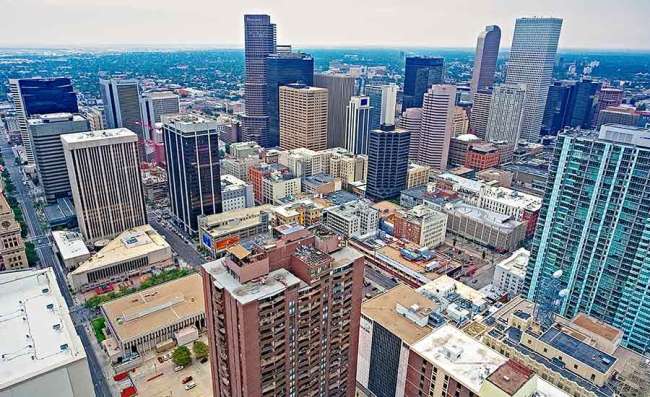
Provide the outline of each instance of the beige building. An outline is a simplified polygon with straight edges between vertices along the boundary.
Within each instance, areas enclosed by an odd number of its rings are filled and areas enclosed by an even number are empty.
[[[120,357],[126,357],[136,354],[140,355],[171,339],[182,344],[179,335],[183,334],[188,328],[200,331],[205,328],[205,310],[202,277],[198,274],[193,274],[188,276],[149,288],[145,290],[116,299],[102,305],[101,310],[106,320],[106,326],[108,337],[103,346],[113,361]]]
[[[321,222],[323,209],[322,205],[310,199],[302,199],[284,205],[275,207],[273,208],[274,224],[276,226],[293,223],[297,223],[303,226],[309,226],[317,224]]]
[[[279,87],[280,146],[286,150],[301,148],[305,148],[317,151],[327,149],[328,99],[328,89],[293,84]]]
[[[454,105],[456,93],[456,87],[452,85],[433,85],[424,95],[422,110],[422,119],[420,131],[418,138],[417,155],[415,161],[416,163],[429,166],[435,170],[445,170],[447,166],[447,162],[450,142],[453,132]]]
[[[289,196],[298,196],[301,192],[301,178],[295,177],[291,174],[275,172],[264,177],[262,181],[262,193],[263,203],[268,204],[278,204],[280,200]]]
[[[467,112],[464,108],[455,105],[453,116],[453,136],[457,136],[462,135],[467,133],[469,129],[469,118]]]
[[[414,163],[410,163],[407,174],[407,189],[427,184],[429,181],[429,175],[432,168],[428,166],[420,165]]]
[[[25,251],[25,247],[21,235],[21,227],[15,219],[14,214],[5,197],[4,194],[0,194],[0,271],[23,269],[29,267]]]
[[[52,231],[51,234],[54,241],[54,249],[69,272],[75,269],[83,262],[90,258],[90,253],[84,242],[81,234],[76,232],[64,230]]]
[[[127,229],[143,225],[147,223],[145,204],[138,157],[138,135],[126,128],[115,129],[66,134],[61,136],[67,169],[70,181],[74,205],[80,230],[86,240],[93,242],[98,240],[112,238]]]
[[[329,156],[329,168],[327,173],[333,177],[341,179],[343,187],[345,187],[354,182],[361,182],[365,183],[367,175],[367,171],[368,157],[364,155],[357,155],[347,152],[338,152]]]
[[[97,253],[82,263],[73,271],[68,274],[68,281],[74,291],[84,291],[113,282],[123,281],[131,276],[149,272],[155,269],[162,269],[173,265],[172,252],[168,243],[149,224],[126,230],[111,241]]]

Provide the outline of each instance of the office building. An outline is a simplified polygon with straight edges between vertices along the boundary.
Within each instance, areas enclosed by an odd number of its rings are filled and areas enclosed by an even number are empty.
[[[576,128],[590,128],[593,117],[597,117],[597,112],[594,116],[594,108],[601,84],[584,78],[572,84],[569,99],[567,113],[565,117],[565,126]]]
[[[0,193],[0,272],[9,271],[28,268],[29,264],[26,257],[24,241],[21,236],[21,229],[20,224],[16,221],[14,212],[8,203],[3,193]]]
[[[419,164],[430,166],[432,169],[441,171],[446,170],[450,140],[452,136],[455,94],[456,93],[455,86],[451,85],[433,85],[424,95],[424,99],[422,107],[422,119],[420,132],[418,136],[418,152],[415,162]]]
[[[223,175],[231,175],[245,182],[249,182],[249,168],[254,167],[262,161],[258,157],[236,158],[231,158],[227,157],[227,158],[220,160],[220,173]]]
[[[361,155],[354,155],[348,152],[336,152],[329,157],[329,169],[325,172],[336,178],[340,178],[342,182],[342,186],[346,187],[356,182],[360,182],[362,183],[366,181],[368,168],[368,157]]]
[[[241,242],[245,242],[258,236],[268,236],[271,223],[271,217],[274,207],[269,204],[247,208],[243,208],[222,213],[199,217],[199,238],[202,245],[210,252],[213,257],[219,257],[223,255],[228,248]]]
[[[447,215],[424,204],[413,207],[407,211],[398,211],[394,220],[394,237],[399,238],[403,238],[419,245],[430,249],[434,249],[445,241],[447,222]]]
[[[406,58],[405,63],[404,85],[403,94],[403,110],[412,107],[422,107],[424,95],[432,85],[444,84],[444,58],[430,57],[411,56]]]
[[[539,138],[548,91],[551,81],[562,23],[562,19],[556,18],[545,18],[534,17],[530,18],[518,18],[515,26],[506,75],[506,84],[525,84],[526,93],[520,138],[530,142],[537,142]]]
[[[138,136],[126,128],[66,134],[61,136],[68,176],[70,181],[74,206],[80,230],[86,240],[93,242],[98,240],[111,238],[128,229],[146,224],[147,219],[137,151]]]
[[[322,227],[308,231],[297,225],[283,225],[275,229],[279,236],[275,241],[265,245],[233,246],[226,257],[203,265],[204,288],[214,396],[237,395],[255,397],[270,395],[295,396],[320,395],[355,397],[359,323],[363,284],[364,258],[359,252],[340,243],[339,236]],[[239,364],[233,366],[231,359],[238,357],[242,359]]]
[[[465,164],[466,155],[469,150],[473,144],[482,143],[483,141],[475,135],[469,134],[464,134],[452,137],[450,140],[450,143],[448,155],[448,168],[462,166]]]
[[[623,90],[609,87],[603,87],[598,91],[597,95],[596,106],[593,113],[593,123],[596,122],[601,111],[611,106],[620,106],[623,102],[624,92]]]
[[[156,123],[162,123],[161,115],[171,115],[180,113],[180,103],[178,95],[170,91],[160,91],[158,92],[147,92],[143,93],[140,99],[140,102],[142,118],[141,124],[144,131],[146,139],[153,139],[153,132],[156,128]]]
[[[530,252],[524,248],[520,248],[512,253],[509,257],[496,264],[493,280],[493,286],[498,294],[506,294],[511,298],[521,295],[524,289],[524,285],[526,270],[530,256]]]
[[[452,136],[457,136],[462,135],[468,133],[469,127],[469,119],[467,111],[465,108],[459,106],[455,106],[454,109],[453,119]]]
[[[370,121],[371,109],[369,96],[353,96],[347,108],[346,119],[346,125],[345,148],[352,153],[357,154],[367,154],[368,135],[371,128]]]
[[[429,181],[429,176],[431,169],[430,167],[416,164],[411,162],[408,167],[406,188],[409,189],[417,186],[426,185]]]
[[[279,96],[279,87],[285,85],[297,83],[309,86],[313,86],[313,66],[314,60],[310,55],[302,53],[285,52],[281,53],[269,54],[266,59],[266,92],[267,98],[266,106],[269,118],[268,121],[268,134],[263,145],[265,147],[276,147],[280,145],[280,119]]]
[[[356,237],[363,238],[374,236],[378,232],[379,211],[372,206],[373,203],[368,200],[362,199],[340,205],[326,208],[323,215],[324,220],[324,224],[336,232],[348,238]]]
[[[50,204],[54,203],[60,198],[67,197],[72,198],[70,184],[66,166],[63,147],[60,136],[64,134],[90,131],[89,122],[81,116],[68,113],[53,113],[31,118],[28,121],[35,163],[46,200]]]
[[[535,232],[525,284],[528,298],[539,302],[545,298],[545,286],[556,271],[563,270],[557,281],[567,293],[557,309],[560,315],[571,317],[583,312],[624,331],[622,345],[646,355],[650,350],[650,296],[645,292],[648,284],[644,274],[648,274],[650,266],[646,243],[646,220],[650,201],[644,193],[650,183],[646,173],[650,159],[650,130],[627,126],[603,125],[598,135],[563,134],[559,136],[548,176],[548,183],[539,217],[539,226]],[[575,188],[588,185],[589,189]]]
[[[524,84],[502,84],[494,87],[491,102],[485,138],[489,142],[497,142],[504,141],[514,147],[516,146],[519,139],[522,124],[526,94],[526,89]]]
[[[411,135],[409,151],[409,161],[416,161],[418,154],[419,146],[419,137],[422,119],[422,108],[408,108],[402,112],[397,124],[398,127],[409,131]]]
[[[254,141],[262,145],[268,136],[268,109],[266,108],[267,96],[266,84],[267,72],[266,57],[276,52],[276,25],[271,23],[269,15],[254,15],[248,14],[244,16],[245,44],[245,83],[244,88],[245,112],[240,116],[242,141]]]
[[[318,196],[328,195],[342,189],[342,182],[340,178],[336,178],[326,174],[318,174],[302,178],[301,184],[302,192]]]
[[[189,233],[196,233],[198,225],[197,220],[198,215],[208,215],[222,212],[222,198],[220,188],[220,175],[218,133],[216,129],[216,121],[192,114],[183,115],[163,116],[163,129],[166,153],[170,203],[171,212],[181,227]]]
[[[352,97],[355,93],[355,78],[349,75],[329,73],[320,73],[314,75],[314,87],[326,88],[328,97],[327,115],[327,148],[341,147],[345,147],[346,115],[346,111]]]
[[[603,124],[615,124],[631,126],[640,126],[641,113],[637,111],[635,107],[630,105],[621,105],[615,107],[613,106],[605,108],[599,112],[597,120],[595,124],[596,128],[600,128]]]
[[[109,79],[100,79],[99,83],[101,99],[103,103],[107,129],[126,128],[134,132],[140,141],[145,138],[145,127],[143,127],[140,106],[140,90],[138,80],[134,79],[113,78]]]
[[[385,85],[369,85],[364,88],[365,95],[369,97],[371,109],[370,112],[370,129],[378,129],[382,125],[392,125],[394,122],[394,117],[396,109],[398,86],[392,83]]]
[[[492,96],[492,90],[485,91],[477,91],[473,96],[473,102],[470,117],[470,129],[471,133],[482,139],[485,139],[491,104]]]
[[[308,198],[293,201],[280,206],[273,207],[274,226],[285,225],[295,223],[307,227],[319,224],[321,223],[324,206],[320,204],[320,202]]]
[[[264,200],[263,182],[264,178],[274,173],[277,175],[282,174],[287,176],[283,177],[287,180],[293,179],[294,176],[290,170],[285,166],[275,163],[270,164],[268,163],[259,163],[248,168],[248,180],[253,187],[254,197],[256,204],[263,204],[265,199]]]
[[[488,143],[476,143],[469,146],[465,156],[464,167],[470,168],[479,171],[495,167],[500,164],[500,154],[499,150],[495,145]]]
[[[85,351],[74,324],[52,268],[44,269],[18,271],[0,274],[0,310],[2,314],[2,338],[0,338],[0,349],[2,356],[0,363],[0,396],[28,396],[81,397],[96,396]]]
[[[221,195],[223,212],[229,211],[242,208],[248,208],[254,206],[253,189],[251,185],[231,175],[226,174],[220,176],[221,184]]]
[[[301,148],[305,148],[317,151],[326,149],[328,144],[328,90],[326,89],[296,84],[291,84],[279,87],[280,146],[286,150]]]
[[[229,148],[229,153],[233,158],[241,159],[251,157],[258,157],[259,159],[259,154],[262,149],[262,147],[253,141],[249,142],[240,142],[232,143]]]
[[[173,266],[172,253],[170,246],[149,224],[127,229],[109,242],[95,254],[85,261],[80,263],[78,267],[67,275],[69,283],[74,292],[86,291],[115,282],[123,281],[131,277]]]
[[[171,339],[182,345],[180,336],[189,331],[196,331],[196,336],[205,329],[205,309],[202,277],[197,273],[151,287],[141,292],[126,295],[101,305],[101,312],[106,320],[106,330],[107,338],[102,344],[114,364],[120,359],[125,360],[140,356],[163,345]]]
[[[542,123],[542,135],[555,135],[564,127],[569,108],[569,101],[573,88],[573,84],[570,82],[565,82],[561,81],[555,83],[549,87],[549,91],[547,96],[547,100]]]
[[[28,125],[28,119],[34,116],[55,113],[78,113],[77,97],[69,78],[60,77],[52,78],[9,79],[9,88],[16,111],[16,116],[26,158],[29,165],[34,165],[34,159]]]
[[[479,35],[477,41],[472,78],[470,85],[471,90],[471,94],[481,90],[489,89],[493,87],[501,36],[501,31],[499,27],[495,25],[489,25]]]
[[[409,161],[408,157],[410,141],[410,132],[404,129],[384,126],[380,129],[371,131],[369,136],[366,196],[373,199],[380,200],[399,196],[400,192],[405,189],[406,185]]]
[[[299,148],[295,149],[289,150],[279,152],[278,159],[278,164],[286,166],[296,177],[305,177],[325,173],[328,169],[328,156],[325,151],[315,151],[303,148]]]
[[[54,230],[51,232],[53,243],[53,250],[62,262],[67,270],[71,271],[77,268],[79,264],[89,259],[90,253],[83,240],[83,236],[79,233],[66,230]]]
[[[293,175],[294,174],[278,171],[274,171],[263,176],[262,181],[262,203],[267,204],[272,204],[276,205],[286,198],[294,197],[301,193],[302,189],[302,179]]]
[[[92,106],[90,107],[84,107],[79,109],[81,115],[87,120],[89,124],[90,130],[101,130],[106,129],[106,122],[104,112],[102,107],[96,106]]]

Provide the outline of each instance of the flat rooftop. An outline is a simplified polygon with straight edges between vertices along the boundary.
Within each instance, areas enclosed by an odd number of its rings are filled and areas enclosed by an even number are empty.
[[[502,365],[495,371],[488,376],[487,380],[509,395],[514,395],[534,376],[534,372],[529,368],[513,360],[509,360]]]
[[[395,311],[398,304],[406,308],[412,308],[415,304],[418,312],[423,316],[427,316],[436,309],[438,305],[417,292],[416,290],[404,284],[399,284],[391,289],[364,302],[361,308],[362,314],[385,328],[408,344],[411,345],[430,334],[433,330],[428,324],[424,326],[420,326],[413,321]]]
[[[455,214],[473,219],[480,223],[492,226],[492,227],[500,229],[505,232],[509,232],[519,226],[522,222],[514,220],[510,215],[501,214],[485,209],[477,207],[462,202],[458,202],[445,209],[448,214]]]
[[[542,341],[573,358],[602,373],[606,373],[616,361],[616,358],[593,347],[554,327],[550,327],[540,338]]]
[[[76,133],[72,133],[61,135],[61,138],[65,148],[66,145],[74,147],[78,145],[83,146],[87,145],[97,146],[113,144],[117,142],[137,142],[138,138],[134,132],[126,128],[116,128],[114,129],[99,130]]]
[[[102,249],[82,264],[70,274],[78,274],[99,269],[108,266],[154,253],[158,251],[167,251],[171,259],[171,248],[164,238],[155,231],[150,225],[147,224],[123,231],[119,236],[112,240]]]
[[[263,280],[260,279],[252,280],[243,284],[238,281],[225,267],[224,262],[227,258],[222,258],[216,261],[210,262],[203,265],[204,270],[210,274],[212,282],[219,288],[225,289],[236,299],[242,304],[246,304],[258,300],[277,294],[286,289],[292,286],[301,284],[301,280],[285,269],[279,269],[271,272],[266,275]]]
[[[611,342],[615,342],[621,339],[623,333],[622,330],[607,324],[583,313],[578,313],[571,321],[572,323],[606,339]]]
[[[421,293],[430,294],[435,296],[451,292],[458,294],[461,297],[470,301],[477,306],[482,306],[488,304],[485,295],[481,292],[454,279],[446,275],[441,275],[441,276],[418,288]]]
[[[177,323],[205,312],[202,278],[200,274],[197,273],[171,281],[119,298],[104,304],[101,307],[103,313],[115,331],[119,340],[123,343],[154,331]]]
[[[414,351],[423,358],[451,375],[455,379],[474,393],[479,394],[480,389],[487,376],[508,361],[507,358],[472,338],[452,325],[445,324],[412,346]]]
[[[216,120],[205,117],[195,114],[177,114],[173,115],[164,115],[160,117],[164,125],[173,126],[174,129],[181,132],[201,132],[209,130],[216,130],[218,124]]]
[[[68,231],[52,231],[52,236],[55,242],[61,256],[65,260],[80,257],[78,256],[90,255],[89,251],[84,243],[82,235],[79,233]]]
[[[497,264],[497,266],[510,271],[518,275],[524,277],[530,256],[530,252],[524,248],[520,248],[515,251],[507,258]]]
[[[56,282],[55,275],[51,268],[39,270],[29,270],[0,273],[0,355],[0,391],[24,380],[49,372],[73,362],[84,359],[86,355],[69,314],[68,308]]]

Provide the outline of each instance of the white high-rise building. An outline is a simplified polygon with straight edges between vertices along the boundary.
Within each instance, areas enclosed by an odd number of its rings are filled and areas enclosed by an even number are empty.
[[[395,124],[395,113],[397,98],[398,86],[395,84],[390,84],[381,86],[381,97],[380,120],[380,125],[386,125],[390,126]]]
[[[524,106],[520,138],[531,142],[538,142],[549,88],[551,84],[553,70],[562,24],[562,19],[556,18],[544,18],[533,17],[529,18],[518,18],[516,22],[507,70],[506,84],[526,84],[526,97]]]
[[[346,125],[345,148],[349,151],[355,154],[367,154],[368,136],[370,129],[370,115],[371,109],[369,97],[365,96],[353,96],[347,108],[346,121]]]
[[[180,113],[180,104],[178,95],[170,91],[163,91],[161,92],[147,92],[143,93],[140,102],[142,118],[142,124],[145,134],[145,138],[151,139],[151,131],[155,129],[155,124],[161,122],[161,116],[176,114]]]
[[[492,96],[490,110],[486,130],[486,140],[492,142],[506,142],[514,147],[519,139],[522,120],[526,89],[524,84],[502,84],[494,87]]]
[[[144,135],[140,107],[140,91],[138,79],[131,79],[113,78],[111,79],[100,79],[100,93],[104,107],[104,111],[107,128],[127,128],[137,134],[139,139],[143,139]]]
[[[103,239],[110,239],[128,229],[147,223],[146,212],[137,151],[138,136],[126,128],[75,133],[61,135],[66,164],[71,187],[75,210],[80,230],[86,240],[93,242]]]
[[[417,156],[415,162],[422,165],[427,165],[436,170],[444,170],[446,167],[450,141],[453,131],[453,121],[456,91],[456,87],[452,85],[433,85],[424,95],[422,111],[422,116],[420,132],[418,138]]]

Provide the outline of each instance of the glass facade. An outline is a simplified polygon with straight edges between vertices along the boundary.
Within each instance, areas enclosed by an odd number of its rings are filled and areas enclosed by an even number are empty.
[[[368,382],[368,389],[377,397],[390,397],[395,396],[396,392],[398,370],[401,346],[401,340],[379,324],[374,322],[372,337],[372,344],[370,362],[370,370]]]
[[[562,82],[557,82],[550,86],[547,98],[546,106],[542,123],[542,135],[556,135],[564,126],[565,118],[567,113],[569,97],[573,86]]]
[[[571,317],[582,311],[624,331],[624,346],[646,354],[650,351],[650,148],[601,139],[591,136],[566,135],[561,134],[558,138],[553,160],[549,169],[548,182],[535,236],[525,282],[529,298],[540,301],[543,297],[543,280],[549,278],[556,270],[562,270],[561,283],[569,292],[561,305],[560,314]]]
[[[430,86],[434,84],[442,84],[444,77],[444,59],[435,57],[406,57],[405,69],[403,109],[411,107],[422,107],[423,96]]]
[[[32,79],[22,79],[19,81],[21,94],[25,108],[26,118],[34,115],[56,113],[78,113],[77,97],[69,78],[51,78],[47,79],[37,78]]]
[[[381,130],[374,130],[370,132],[368,142],[368,169],[367,176],[366,195],[370,198],[377,200],[381,200],[400,196],[401,191],[405,189],[408,169],[408,163],[410,139],[410,131],[398,128],[396,129],[387,131]]]
[[[590,128],[597,93],[601,87],[600,83],[589,81],[591,80],[583,80],[575,83],[571,90],[569,100],[565,124],[566,126],[575,127]]]

